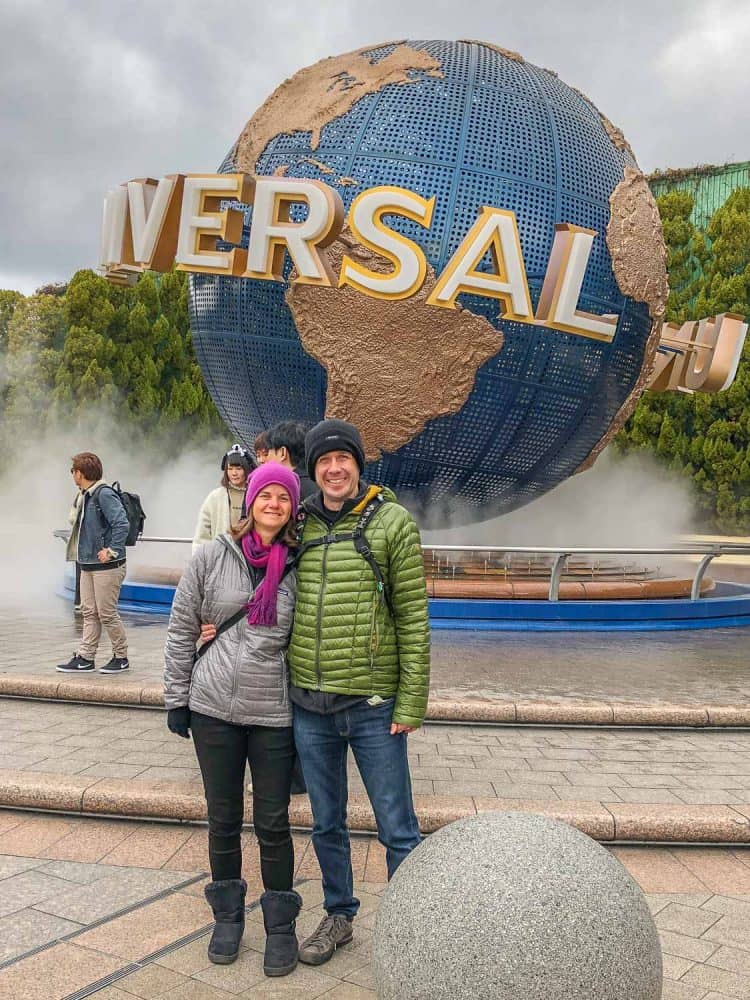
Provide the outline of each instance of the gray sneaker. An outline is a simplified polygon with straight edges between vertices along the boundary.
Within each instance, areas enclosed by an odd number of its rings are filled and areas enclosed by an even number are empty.
[[[353,923],[351,918],[341,914],[336,914],[325,916],[313,934],[304,941],[300,947],[299,960],[305,964],[314,965],[320,965],[328,961],[332,956],[337,948],[351,942],[353,937]]]

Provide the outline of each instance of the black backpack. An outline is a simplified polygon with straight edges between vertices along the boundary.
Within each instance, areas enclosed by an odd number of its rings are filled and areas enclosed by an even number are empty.
[[[125,511],[129,524],[129,528],[125,543],[127,547],[134,546],[143,532],[146,515],[142,507],[139,496],[122,490],[119,481],[114,481],[111,487],[118,497]],[[96,497],[97,490],[93,496],[99,515],[103,517],[101,508]]]

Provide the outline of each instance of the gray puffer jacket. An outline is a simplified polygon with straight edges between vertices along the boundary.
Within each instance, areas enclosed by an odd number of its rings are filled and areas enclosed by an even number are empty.
[[[292,625],[296,587],[296,573],[291,569],[282,579],[278,592],[276,626],[249,626],[246,617],[220,635],[194,664],[194,657],[201,623],[221,624],[237,612],[253,593],[253,583],[242,551],[229,535],[223,535],[198,549],[185,570],[176,591],[169,622],[165,652],[165,703],[167,710],[188,705],[192,710],[239,725],[291,726],[292,718],[288,689],[288,672],[286,653]]]

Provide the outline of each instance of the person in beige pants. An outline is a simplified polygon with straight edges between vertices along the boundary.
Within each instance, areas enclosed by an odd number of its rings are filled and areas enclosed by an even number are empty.
[[[80,493],[71,512],[72,529],[68,544],[67,557],[80,565],[80,594],[83,619],[83,636],[78,649],[69,662],[57,665],[57,671],[73,673],[93,671],[102,629],[106,629],[112,645],[112,659],[99,669],[105,673],[120,673],[130,668],[126,636],[117,608],[120,590],[126,574],[125,543],[129,528],[128,518],[118,495],[102,478],[103,472],[100,459],[92,453],[80,453],[72,458],[71,473]]]

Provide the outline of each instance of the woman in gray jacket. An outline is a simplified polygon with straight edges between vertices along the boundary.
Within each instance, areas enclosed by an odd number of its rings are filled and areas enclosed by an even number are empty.
[[[260,898],[267,935],[264,968],[267,975],[285,975],[296,967],[298,947],[294,925],[302,900],[292,888],[294,858],[288,812],[295,751],[285,654],[292,626],[296,582],[292,551],[295,544],[295,521],[299,498],[299,480],[292,470],[272,461],[254,470],[248,480],[246,498],[247,519],[230,532],[199,548],[184,572],[176,592],[169,623],[165,652],[165,697],[169,730],[186,738],[192,733],[204,784],[209,822],[209,855],[212,879],[205,891],[216,921],[208,952],[209,960],[220,965],[235,961],[244,929],[246,883],[242,878],[241,834],[244,812],[244,773],[247,760],[252,775],[254,828],[260,847],[261,874],[265,891]],[[217,625],[217,637],[196,657],[201,622]]]

